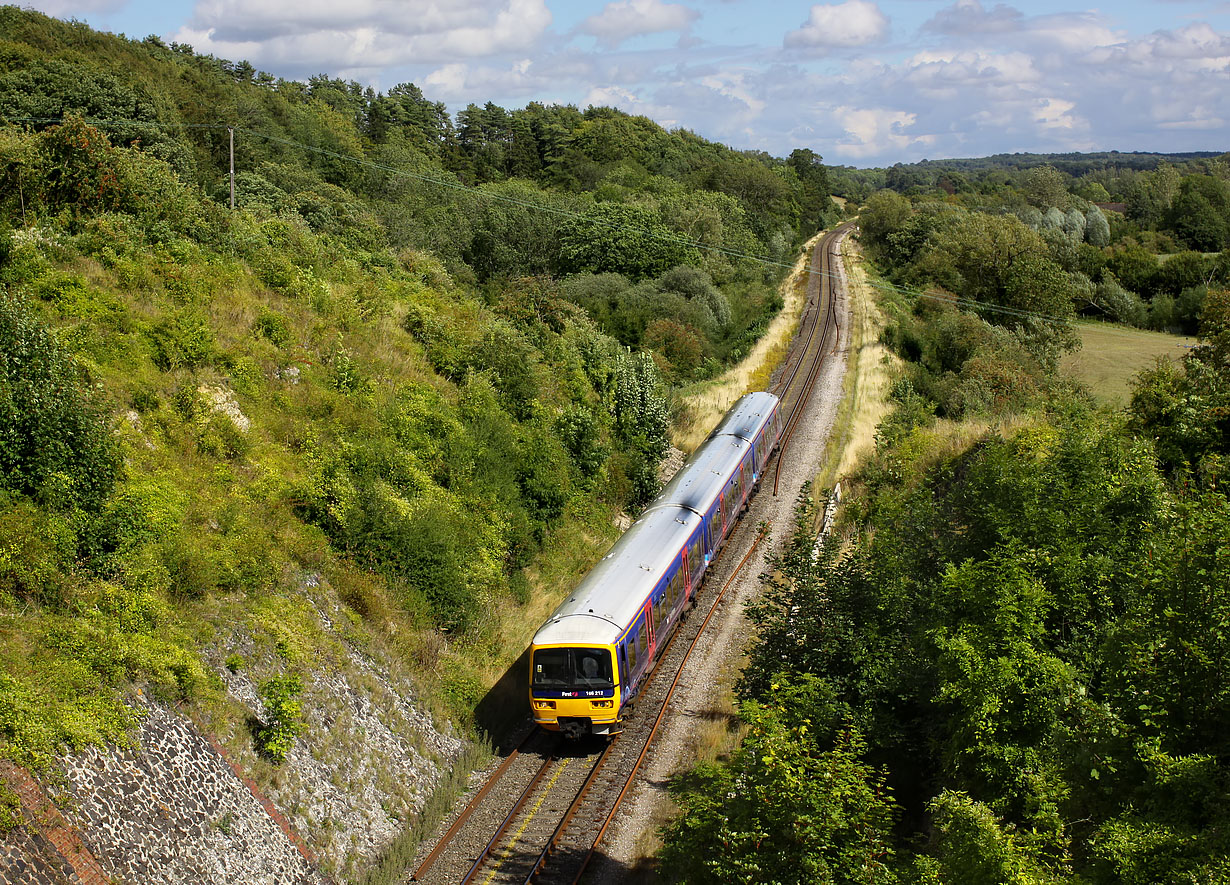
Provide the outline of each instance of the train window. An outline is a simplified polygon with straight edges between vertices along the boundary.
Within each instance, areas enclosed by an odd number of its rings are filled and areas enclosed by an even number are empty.
[[[653,621],[655,633],[657,632],[661,624],[661,617],[662,595],[661,595],[653,602]]]
[[[567,649],[563,648],[536,649],[533,660],[533,685],[542,688],[559,688],[570,691],[579,688],[611,687],[613,683],[612,662],[610,652],[604,649],[586,648]]]
[[[537,649],[534,654],[533,661],[533,685],[538,686],[566,686],[570,683],[569,664],[569,649]]]
[[[649,647],[646,622],[642,619],[638,633],[638,646],[647,654]]]
[[[611,687],[613,683],[612,665],[610,653],[604,649],[593,649],[583,648],[574,650],[575,684],[581,687],[593,688],[598,687]]]
[[[636,669],[638,658],[637,646],[633,636],[629,635],[625,644],[628,669],[629,674]]]

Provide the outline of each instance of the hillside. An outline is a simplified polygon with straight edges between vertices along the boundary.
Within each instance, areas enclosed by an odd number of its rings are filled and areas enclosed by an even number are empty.
[[[286,815],[323,871],[344,878],[392,876],[419,827],[477,756],[476,736],[519,715],[519,687],[496,686],[554,602],[615,536],[615,517],[653,494],[677,385],[712,376],[742,355],[782,302],[775,289],[798,244],[833,211],[819,157],[799,150],[787,160],[746,154],[607,109],[473,107],[454,120],[409,83],[381,95],[335,79],[288,82],[160,40],[132,41],[6,6],[0,13],[0,408],[0,756],[67,796],[74,826],[100,826],[152,789],[199,839],[205,857],[227,859],[252,835],[240,797],[213,814],[171,805],[204,784],[172,791],[171,759],[217,749]],[[100,864],[118,876],[138,857],[150,876],[183,876],[142,832],[103,845]],[[18,839],[33,822],[16,773],[2,790],[4,837]],[[109,743],[149,760],[152,781],[139,783],[100,762]],[[229,128],[235,130],[236,210],[229,210]]]

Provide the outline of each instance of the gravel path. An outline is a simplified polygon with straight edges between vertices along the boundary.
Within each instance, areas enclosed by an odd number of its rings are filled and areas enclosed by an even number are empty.
[[[746,632],[745,607],[760,590],[759,576],[766,570],[768,559],[792,533],[795,502],[804,484],[814,478],[836,417],[846,365],[846,341],[844,334],[836,352],[827,358],[782,465],[778,495],[773,496],[772,475],[768,475],[709,580],[725,583],[753,539],[762,520],[772,523],[770,535],[739,575],[689,663],[689,672],[681,681],[645,767],[602,846],[603,857],[593,867],[586,882],[632,882],[646,877],[645,860],[658,848],[657,831],[675,812],[666,788],[672,776],[692,765],[703,726],[714,720],[726,720],[729,714],[723,697],[741,667]],[[839,263],[835,286],[839,322],[843,330],[849,326],[844,267]]]

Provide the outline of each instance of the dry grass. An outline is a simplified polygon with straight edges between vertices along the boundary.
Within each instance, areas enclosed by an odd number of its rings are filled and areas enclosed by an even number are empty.
[[[853,469],[861,457],[873,447],[876,428],[890,409],[887,397],[897,359],[879,340],[885,321],[877,305],[873,287],[861,258],[860,246],[851,238],[846,238],[842,247],[849,304],[847,367],[843,383],[843,398],[833,430],[837,445],[830,447],[830,456],[817,475],[816,488],[826,488]]]
[[[771,375],[787,354],[790,342],[797,328],[806,298],[807,268],[813,248],[823,231],[808,241],[791,271],[779,287],[785,304],[763,336],[743,360],[716,379],[698,384],[681,394],[688,419],[672,435],[673,444],[689,455],[707,436],[738,398],[749,391],[766,389]]]
[[[1196,342],[1194,338],[1101,323],[1083,323],[1078,326],[1082,341],[1082,349],[1067,355],[1061,360],[1061,369],[1089,386],[1097,398],[1107,403],[1125,404],[1130,400],[1132,379],[1142,370],[1151,367],[1159,356],[1178,362]]]

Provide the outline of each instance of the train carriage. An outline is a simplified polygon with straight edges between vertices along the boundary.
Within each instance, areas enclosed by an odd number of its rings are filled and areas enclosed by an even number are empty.
[[[778,398],[765,392],[743,396],[662,492],[536,633],[531,646],[530,703],[537,724],[573,736],[617,733],[628,704],[637,695],[662,644],[681,619],[710,562],[729,535],[760,478],[781,433]]]

